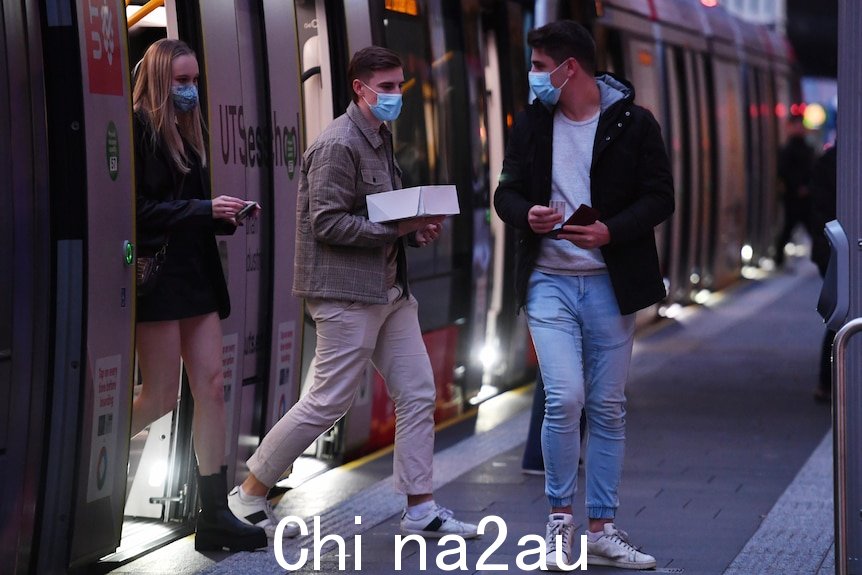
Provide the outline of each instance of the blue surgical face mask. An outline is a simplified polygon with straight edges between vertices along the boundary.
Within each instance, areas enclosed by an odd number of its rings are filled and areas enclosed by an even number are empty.
[[[197,87],[193,84],[185,84],[181,85],[174,85],[172,88],[172,97],[175,107],[181,112],[187,112],[193,109],[198,103],[198,94]]]
[[[530,86],[539,101],[548,106],[555,106],[560,97],[562,89],[568,81],[568,77],[559,88],[553,86],[550,76],[566,63],[567,59],[550,72],[529,72],[528,77]]]
[[[399,116],[402,106],[402,95],[398,94],[378,93],[362,82],[366,87],[377,95],[377,103],[372,105],[365,100],[374,116],[381,121],[393,121]]]

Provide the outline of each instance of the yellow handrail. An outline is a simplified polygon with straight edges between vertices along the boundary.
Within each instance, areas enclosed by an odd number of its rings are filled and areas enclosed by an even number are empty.
[[[150,0],[145,4],[139,10],[129,17],[127,23],[127,28],[131,28],[141,20],[159,7],[164,6],[164,0]],[[127,0],[127,6],[128,4],[129,0]]]

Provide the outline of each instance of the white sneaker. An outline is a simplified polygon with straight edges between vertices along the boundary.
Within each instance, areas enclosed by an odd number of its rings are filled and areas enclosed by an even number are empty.
[[[274,538],[278,522],[271,505],[265,496],[251,496],[240,493],[240,486],[235,486],[228,495],[228,506],[231,512],[239,519],[245,523],[263,528],[269,538]],[[293,538],[300,533],[299,526],[293,523],[289,523],[284,528],[283,537]]]
[[[628,535],[611,523],[606,523],[603,529],[604,533],[597,541],[591,542],[588,536],[587,549],[588,553],[587,560],[589,566],[598,565],[612,566],[627,569],[651,569],[656,567],[656,561],[654,557],[643,553],[629,543]]]
[[[408,534],[414,534],[429,538],[441,538],[447,535],[457,535],[465,539],[478,537],[477,526],[454,519],[452,511],[441,506],[435,504],[434,508],[418,519],[413,519],[408,516],[406,509],[402,514],[400,526],[402,532]]]
[[[564,571],[558,562],[557,553],[557,536],[559,535],[561,546],[559,550],[561,559],[563,565],[568,566],[572,564],[571,560],[572,550],[572,541],[574,533],[574,525],[572,515],[565,513],[554,513],[549,516],[549,520],[546,527],[546,563],[548,570],[555,571]]]

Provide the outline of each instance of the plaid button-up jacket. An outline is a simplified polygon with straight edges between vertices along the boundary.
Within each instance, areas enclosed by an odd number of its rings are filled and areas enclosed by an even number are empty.
[[[378,130],[365,118],[357,105],[352,101],[346,112],[331,123],[304,154],[298,192],[296,246],[293,294],[300,297],[343,300],[370,303],[387,303],[387,255],[392,245],[397,244],[397,278],[407,294],[406,259],[403,240],[397,234],[398,225],[394,223],[372,223],[367,216],[366,195],[401,188],[400,171],[391,150],[391,134],[385,124]]]

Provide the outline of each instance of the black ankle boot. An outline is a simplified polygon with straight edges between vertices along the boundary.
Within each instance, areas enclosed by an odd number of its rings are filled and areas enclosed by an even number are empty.
[[[206,476],[198,476],[198,481],[201,510],[197,518],[195,549],[199,551],[228,549],[232,551],[249,551],[267,546],[267,536],[262,528],[243,523],[231,513],[227,505],[226,467],[222,465],[220,473]]]

